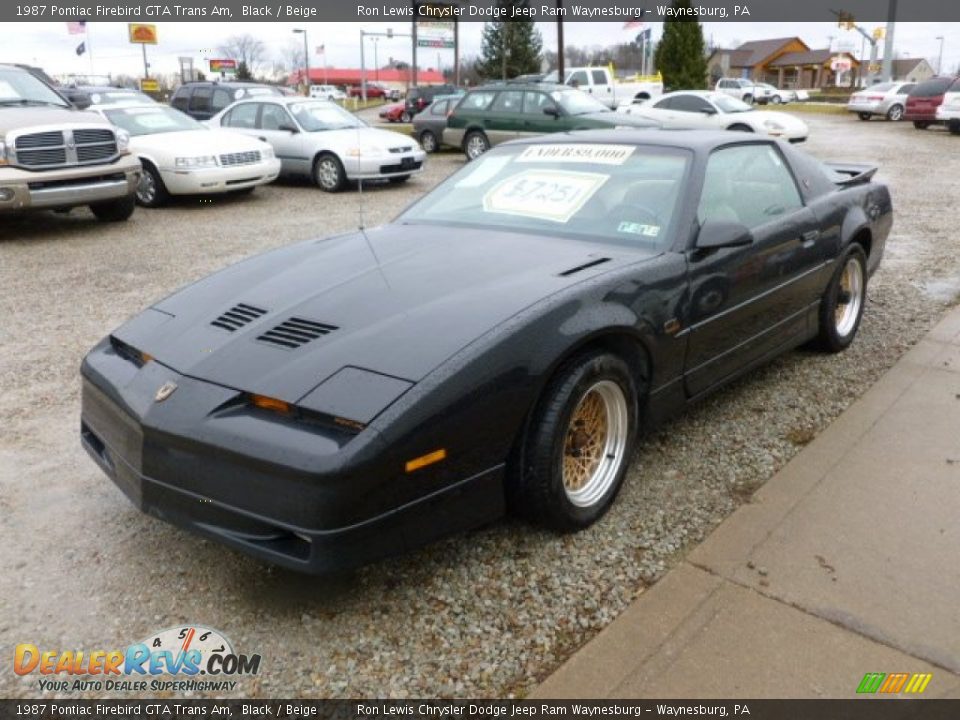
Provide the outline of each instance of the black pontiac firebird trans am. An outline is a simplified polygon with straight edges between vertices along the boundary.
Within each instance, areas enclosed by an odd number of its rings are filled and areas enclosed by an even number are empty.
[[[759,364],[809,341],[832,353],[852,343],[863,313],[867,280],[878,265],[893,221],[890,194],[866,165],[824,165],[781,141],[739,133],[634,131],[623,129],[546,136],[502,145],[471,162],[384,227],[291,245],[233,265],[177,292],[134,317],[94,347],[82,363],[82,445],[140,510],[281,566],[318,573],[355,566],[497,518],[509,508],[561,532],[584,528],[603,516],[618,492],[641,432]]]

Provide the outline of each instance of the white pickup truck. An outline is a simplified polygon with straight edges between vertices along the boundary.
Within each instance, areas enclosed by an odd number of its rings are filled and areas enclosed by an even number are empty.
[[[617,81],[608,67],[598,66],[596,67],[576,67],[566,69],[563,84],[577,88],[589,94],[612,109],[623,104],[646,100],[663,94],[663,80],[657,76],[638,77],[633,80],[625,81]],[[558,83],[558,72],[555,70],[544,77],[543,83]]]

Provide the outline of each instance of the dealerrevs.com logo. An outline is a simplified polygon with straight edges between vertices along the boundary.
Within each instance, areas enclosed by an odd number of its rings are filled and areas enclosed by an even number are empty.
[[[16,646],[14,653],[14,672],[21,676],[37,676],[38,689],[42,691],[67,692],[100,691],[108,692],[125,691],[232,691],[239,684],[235,677],[259,674],[261,658],[259,654],[246,655],[235,652],[232,644],[220,631],[202,626],[187,626],[166,629],[128,647],[124,650],[59,650],[41,649],[36,644],[23,643]]]

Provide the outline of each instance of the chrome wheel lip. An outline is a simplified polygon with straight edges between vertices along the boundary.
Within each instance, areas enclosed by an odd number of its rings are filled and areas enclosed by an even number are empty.
[[[153,176],[149,171],[142,172],[138,181],[136,193],[137,198],[141,203],[148,204],[156,201],[157,190],[156,183]]]
[[[326,189],[331,189],[337,186],[339,179],[339,171],[332,159],[326,158],[318,162],[317,174],[320,185]]]
[[[583,403],[593,394],[597,394],[603,403],[606,419],[606,435],[601,459],[586,482],[577,489],[570,489],[567,477],[562,477],[564,492],[568,501],[574,506],[586,508],[594,506],[605,497],[614,483],[626,459],[629,430],[629,415],[627,398],[622,388],[616,382],[609,380],[600,380],[588,388],[581,397],[570,418],[571,425]],[[563,442],[573,429],[569,424]]]
[[[467,154],[470,159],[475,159],[487,151],[487,145],[481,135],[474,135],[467,141]]]
[[[840,277],[839,292],[849,294],[849,301],[845,303],[838,302],[834,314],[835,329],[839,337],[846,338],[853,332],[860,314],[863,300],[863,266],[856,258],[848,258]]]

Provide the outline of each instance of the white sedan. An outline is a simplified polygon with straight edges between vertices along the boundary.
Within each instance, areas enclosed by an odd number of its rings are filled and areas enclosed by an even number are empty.
[[[794,143],[806,141],[809,133],[807,125],[800,119],[783,112],[758,110],[743,102],[722,93],[707,91],[680,91],[667,94],[648,103],[624,105],[618,108],[619,112],[639,116],[659,122],[663,129],[708,129],[753,132],[784,139]]]
[[[257,186],[271,182],[278,177],[281,165],[270,145],[255,138],[242,137],[230,132],[212,130],[176,109],[163,105],[153,104],[129,106],[103,105],[90,107],[130,134],[130,151],[140,158],[143,169],[136,195],[138,203],[148,207],[156,207],[164,203],[170,195],[187,195],[232,192],[250,192]]]
[[[426,155],[415,139],[399,133],[373,128],[351,113],[330,101],[295,97],[262,96],[237,101],[206,122],[212,127],[227,129],[269,142],[282,163],[282,172],[309,177],[322,189],[328,192],[336,192],[346,187],[348,181],[371,179],[386,179],[394,183],[404,182],[422,169]]]

